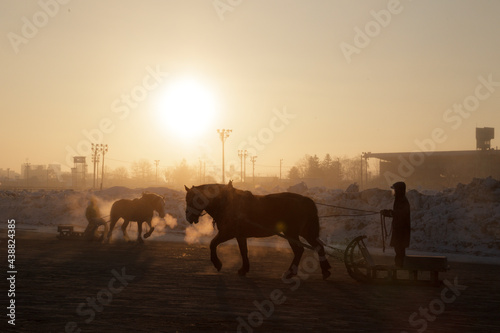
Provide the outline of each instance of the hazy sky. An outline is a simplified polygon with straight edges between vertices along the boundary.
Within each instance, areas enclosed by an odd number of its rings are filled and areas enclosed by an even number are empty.
[[[1,63],[1,126],[0,167],[19,170],[21,163],[71,165],[69,157],[88,153],[89,141],[109,144],[108,165],[129,167],[131,162],[139,159],[160,160],[162,166],[176,165],[184,158],[193,166],[201,158],[220,167],[221,143],[216,129],[229,128],[233,131],[225,143],[226,160],[239,168],[238,149],[250,150],[258,155],[257,174],[277,173],[280,158],[289,167],[306,154],[355,156],[364,152],[393,152],[423,149],[448,150],[475,150],[475,127],[495,127],[500,132],[500,1],[425,0],[378,1],[328,0],[177,0],[74,0],[0,1]],[[443,130],[437,141],[432,133],[437,127]]]

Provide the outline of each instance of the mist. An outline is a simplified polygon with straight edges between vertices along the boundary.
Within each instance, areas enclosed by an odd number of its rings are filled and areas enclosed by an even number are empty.
[[[208,237],[214,235],[215,231],[213,224],[213,219],[208,215],[204,215],[199,218],[199,223],[189,225],[185,230],[185,235],[184,240],[189,244],[193,244],[200,243],[204,237]]]

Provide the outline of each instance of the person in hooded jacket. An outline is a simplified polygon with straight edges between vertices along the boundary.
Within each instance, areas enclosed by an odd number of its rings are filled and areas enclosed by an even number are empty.
[[[406,184],[403,182],[396,182],[391,187],[394,191],[394,196],[395,198],[392,210],[381,210],[380,212],[383,216],[392,217],[392,234],[390,244],[394,249],[396,254],[395,257],[395,265],[401,267],[403,264],[406,252],[406,248],[409,247],[411,228],[411,221],[410,206],[406,196]]]

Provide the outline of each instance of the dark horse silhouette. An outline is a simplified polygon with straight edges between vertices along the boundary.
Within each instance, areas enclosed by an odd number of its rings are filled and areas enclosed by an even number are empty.
[[[145,222],[149,225],[150,229],[147,233],[144,234],[144,238],[148,238],[155,229],[151,225],[154,210],[156,210],[161,218],[164,218],[165,214],[164,207],[164,199],[163,197],[153,193],[143,193],[141,198],[132,200],[122,199],[114,202],[111,208],[110,215],[111,225],[107,237],[109,243],[114,226],[121,217],[124,221],[121,227],[125,241],[129,241],[129,238],[126,229],[130,221],[135,221],[138,225],[138,233],[137,242],[144,242],[141,236],[142,230],[142,223]]]
[[[243,263],[242,267],[237,271],[241,275],[245,275],[249,270],[249,265],[247,245],[247,237],[268,237],[282,232],[288,240],[294,254],[292,262],[284,277],[288,279],[297,274],[298,266],[304,250],[300,243],[299,236],[303,237],[319,254],[320,264],[324,280],[331,275],[329,271],[331,267],[326,258],[324,249],[319,239],[319,219],[316,205],[311,199],[298,194],[285,192],[261,196],[237,189],[236,190],[230,181],[228,185],[214,184],[186,187],[186,218],[191,223],[198,223],[200,215],[204,211],[212,217],[218,229],[218,233],[210,243],[211,260],[216,269],[220,271],[222,264],[217,255],[216,250],[218,245],[233,238],[237,239]]]

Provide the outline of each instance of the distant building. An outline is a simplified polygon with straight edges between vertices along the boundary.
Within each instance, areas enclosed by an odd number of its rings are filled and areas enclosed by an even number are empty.
[[[86,176],[87,170],[86,157],[84,156],[75,156],[73,157],[74,161],[74,166],[71,170],[72,176],[72,187],[75,188],[85,188],[86,186]]]
[[[23,186],[30,187],[38,187],[42,185],[48,176],[47,170],[46,166],[42,165],[36,165],[29,163],[25,163],[21,165],[21,177],[24,181]]]
[[[491,149],[491,141],[494,137],[494,128],[476,128],[476,144],[477,150],[463,151],[406,152],[392,153],[364,153],[362,157],[366,159],[374,158],[379,160],[379,175],[370,181],[375,185],[383,187],[403,179],[411,187],[420,187],[436,189],[455,186],[459,183],[468,183],[474,178],[485,178],[490,176],[496,179],[500,179],[500,150]]]
[[[21,165],[21,172],[20,179],[16,186],[25,187],[45,187],[49,188],[60,187],[62,186],[61,165],[57,164],[41,165],[36,165],[29,163],[25,163]]]

